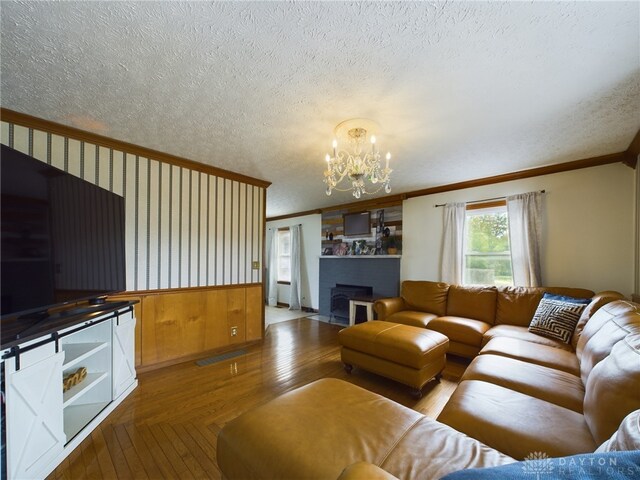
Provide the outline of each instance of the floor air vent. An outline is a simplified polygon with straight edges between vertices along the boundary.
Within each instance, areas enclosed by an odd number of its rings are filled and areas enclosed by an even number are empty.
[[[225,353],[219,355],[196,361],[196,364],[201,367],[209,365],[240,356],[247,354],[246,350],[238,350],[234,351]]]

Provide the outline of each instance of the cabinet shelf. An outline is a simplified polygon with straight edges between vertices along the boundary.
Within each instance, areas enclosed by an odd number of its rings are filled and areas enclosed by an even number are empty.
[[[64,431],[67,443],[73,439],[84,427],[88,423],[106,407],[111,402],[103,402],[75,405],[67,407],[64,416]]]
[[[70,388],[69,390],[63,393],[63,407],[65,409],[77,401],[83,396],[100,383],[103,379],[108,378],[109,374],[108,372],[98,372],[94,373],[88,373],[87,376],[83,382]],[[67,412],[65,412],[65,418],[68,417]]]
[[[65,360],[63,366],[64,370],[70,369],[76,365],[102,349],[107,348],[109,344],[106,342],[99,342],[95,343],[74,343],[64,344],[62,348],[65,353]]]

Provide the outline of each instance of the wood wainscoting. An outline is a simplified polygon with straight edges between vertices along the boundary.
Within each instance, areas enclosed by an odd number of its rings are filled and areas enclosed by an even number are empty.
[[[126,299],[140,301],[135,307],[136,320],[136,367],[139,372],[153,369],[205,356],[210,353],[234,349],[240,346],[257,342],[263,340],[264,324],[264,314],[262,284],[234,285],[157,291],[135,292],[115,296],[110,299]]]

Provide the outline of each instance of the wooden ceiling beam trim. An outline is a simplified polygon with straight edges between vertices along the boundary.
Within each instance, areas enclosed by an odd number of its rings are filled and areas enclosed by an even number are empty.
[[[11,110],[0,106],[0,119],[6,122],[37,130],[59,135],[109,148],[139,156],[223,178],[265,188],[270,186],[271,182],[266,181],[180,157],[133,144],[97,134]]]

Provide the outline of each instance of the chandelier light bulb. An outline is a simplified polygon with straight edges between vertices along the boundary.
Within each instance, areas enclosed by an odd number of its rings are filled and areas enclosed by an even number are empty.
[[[330,162],[331,158],[329,154],[326,154],[325,160],[327,161],[325,162]]]
[[[388,153],[387,151],[386,158],[387,161],[391,159],[391,155],[389,151]]]
[[[337,139],[333,139],[332,145],[333,149],[336,149],[338,144]]]
[[[373,135],[372,135],[370,140],[372,144],[375,144],[376,142],[376,137]]]

